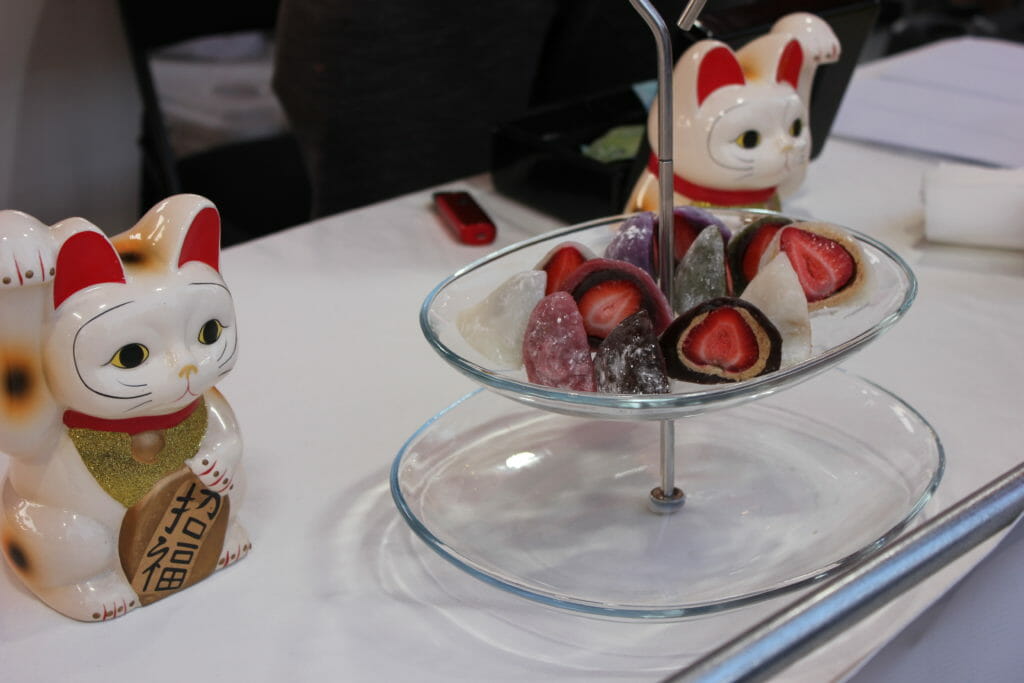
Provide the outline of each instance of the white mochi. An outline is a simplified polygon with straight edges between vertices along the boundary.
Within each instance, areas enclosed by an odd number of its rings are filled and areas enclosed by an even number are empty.
[[[811,329],[807,301],[795,271],[785,253],[779,253],[770,261],[761,267],[743,292],[741,297],[761,310],[776,327],[782,337],[781,367],[787,367],[808,358],[811,352]]]
[[[547,275],[543,270],[530,270],[515,274],[500,285],[480,302],[460,312],[456,320],[457,327],[463,337],[473,348],[504,369],[514,369],[522,366],[522,345],[526,327],[531,313],[538,303],[544,296]]]

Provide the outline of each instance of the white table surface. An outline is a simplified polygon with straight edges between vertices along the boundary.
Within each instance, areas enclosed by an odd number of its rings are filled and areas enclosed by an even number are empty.
[[[613,622],[552,610],[487,586],[446,563],[418,540],[401,520],[387,489],[388,468],[401,445],[423,422],[474,387],[432,352],[418,328],[418,309],[426,293],[449,273],[489,250],[456,245],[442,230],[424,191],[312,223],[224,251],[221,268],[236,298],[243,350],[239,365],[220,386],[237,413],[245,436],[248,492],[239,513],[255,542],[246,560],[176,596],[103,625],[72,622],[36,601],[5,566],[0,573],[0,679],[7,681],[177,681],[187,677],[221,681],[406,680],[549,680],[656,681],[783,605],[793,597],[714,617],[663,624]],[[785,210],[854,227],[888,242],[908,260],[920,280],[920,294],[905,320],[845,365],[903,397],[933,424],[947,449],[947,475],[926,511],[930,516],[1016,464],[1024,439],[1019,387],[1024,379],[1020,335],[1024,330],[1024,254],[922,243],[921,176],[938,160],[832,139]],[[926,674],[913,657],[941,651],[973,670],[1019,671],[1021,651],[1011,634],[1024,626],[1024,617],[998,607],[1009,592],[1022,593],[1020,574],[999,568],[1024,554],[1018,535],[978,569],[990,578],[969,577],[855,678],[859,681],[967,680],[948,667]],[[972,553],[783,673],[779,680],[825,681],[845,678],[945,592],[994,546],[994,541]],[[484,175],[445,187],[469,187],[498,223],[498,247],[557,226],[557,222],[496,194]]]

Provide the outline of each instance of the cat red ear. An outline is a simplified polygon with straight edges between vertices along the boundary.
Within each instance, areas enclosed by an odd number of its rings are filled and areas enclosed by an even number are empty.
[[[190,261],[199,261],[207,264],[219,272],[220,236],[220,221],[219,214],[215,208],[207,207],[200,210],[194,218],[182,243],[178,261],[178,268]]]
[[[802,49],[798,41],[794,39],[788,42],[783,49],[778,62],[776,73],[776,81],[789,83],[794,89],[798,89],[799,78],[804,58]]]
[[[739,63],[731,49],[721,46],[712,49],[706,53],[701,61],[697,78],[697,95],[698,105],[702,104],[707,97],[716,90],[727,85],[745,85],[745,79]]]
[[[55,309],[67,298],[78,291],[95,284],[111,282],[125,283],[125,277],[121,262],[116,252],[105,236],[97,232],[87,231],[74,234],[65,241],[58,254],[53,292],[53,305]]]

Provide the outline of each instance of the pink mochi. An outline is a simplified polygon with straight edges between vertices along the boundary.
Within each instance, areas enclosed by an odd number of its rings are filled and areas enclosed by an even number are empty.
[[[528,380],[534,383],[561,389],[592,392],[596,390],[594,371],[587,334],[585,330],[582,317],[572,296],[566,292],[560,291],[544,297],[534,309],[527,324],[523,342],[523,358]]]

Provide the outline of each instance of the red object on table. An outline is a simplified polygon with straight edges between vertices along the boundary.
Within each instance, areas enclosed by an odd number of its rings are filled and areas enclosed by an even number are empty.
[[[433,193],[433,200],[446,227],[458,242],[470,245],[480,245],[489,244],[495,240],[496,228],[492,220],[473,198],[466,191],[442,191]]]

